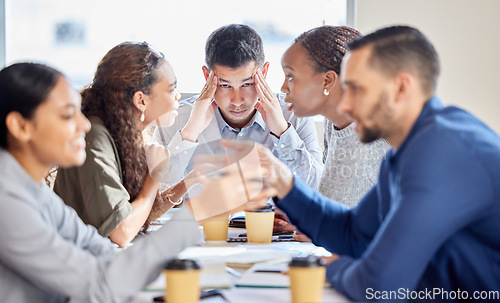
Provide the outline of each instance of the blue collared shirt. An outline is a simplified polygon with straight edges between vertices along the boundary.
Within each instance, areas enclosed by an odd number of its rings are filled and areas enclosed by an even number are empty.
[[[294,224],[316,243],[342,256],[327,267],[327,277],[332,286],[353,299],[361,301],[377,301],[376,294],[399,294],[400,290],[419,291],[424,294],[435,289],[451,292],[464,291],[470,296],[468,301],[476,301],[473,297],[475,291],[500,290],[500,163],[500,137],[486,125],[470,114],[455,107],[445,107],[437,97],[433,97],[426,104],[408,136],[398,150],[390,150],[382,163],[378,182],[365,196],[356,207],[350,210],[314,192],[297,179],[291,192],[276,205],[285,211]],[[454,301],[440,295],[420,297],[418,301],[450,302]],[[392,299],[409,299],[403,295]],[[498,298],[486,302],[498,302]]]

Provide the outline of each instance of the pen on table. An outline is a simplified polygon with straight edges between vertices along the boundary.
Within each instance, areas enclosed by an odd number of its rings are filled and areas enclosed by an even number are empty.
[[[242,274],[235,270],[227,266],[225,268],[226,272],[238,278],[239,278],[243,275]]]
[[[213,289],[211,290],[202,290],[201,292],[200,299],[201,299],[214,296],[219,296],[226,300],[226,299],[223,295],[219,289]]]
[[[258,273],[283,273],[283,271],[279,270],[273,270],[259,269],[261,270],[256,270],[253,272]]]

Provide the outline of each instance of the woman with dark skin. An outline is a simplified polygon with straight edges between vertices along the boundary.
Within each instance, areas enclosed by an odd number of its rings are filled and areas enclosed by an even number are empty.
[[[362,35],[356,30],[346,26],[330,26],[326,25],[312,29],[301,34],[282,56],[282,66],[285,77],[281,90],[286,94],[285,100],[289,103],[289,107],[298,117],[321,115],[325,117],[324,126],[324,151],[323,155],[324,169],[318,190],[324,195],[352,208],[376,182],[381,161],[390,146],[385,140],[381,139],[369,144],[363,144],[354,129],[355,125],[350,117],[337,111],[337,107],[341,100],[344,91],[340,83],[341,62],[346,52],[346,43]],[[277,225],[286,230],[292,228],[286,220],[276,221]],[[301,234],[297,239],[302,240],[309,240]],[[285,219],[283,215],[279,218]]]

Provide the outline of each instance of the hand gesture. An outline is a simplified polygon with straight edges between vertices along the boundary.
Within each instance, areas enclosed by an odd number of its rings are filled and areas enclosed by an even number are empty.
[[[212,120],[214,112],[217,106],[215,102],[214,96],[217,86],[218,79],[213,70],[212,70],[201,93],[195,102],[191,111],[189,119],[187,123],[182,130],[181,133],[183,140],[195,142],[201,132],[206,129]]]
[[[197,166],[203,163],[209,163],[213,172],[224,169],[226,167],[236,164],[240,165],[245,175],[255,175],[264,180],[266,186],[275,189],[277,198],[282,198],[288,194],[293,186],[293,175],[289,168],[282,161],[275,157],[269,149],[262,145],[253,141],[220,140],[227,152],[224,154],[209,156],[205,155],[196,157],[195,161]]]
[[[201,166],[194,169],[206,178],[198,178],[205,186],[200,194],[190,199],[190,205],[196,220],[200,221],[217,215],[232,213],[243,210],[252,210],[260,208],[266,205],[269,198],[276,194],[275,190],[267,187],[262,179],[261,174],[255,171],[248,172],[246,167],[242,167],[235,163],[217,171],[199,169],[202,168],[210,168],[207,166]],[[246,174],[241,174],[244,169]]]
[[[299,231],[296,231],[293,237],[295,241],[300,242],[312,242],[311,239],[304,234]]]
[[[324,259],[327,266],[329,265],[338,259],[339,259],[340,256],[336,254],[332,253],[332,256],[326,257],[322,257],[323,261]]]
[[[151,178],[157,182],[162,183],[166,180],[169,165],[169,161],[170,155],[169,150],[163,146],[157,143],[146,143],[144,147],[148,167]]]
[[[279,138],[287,129],[288,125],[283,115],[280,103],[276,96],[269,87],[266,82],[260,70],[258,70],[254,76],[255,85],[259,100],[255,106],[255,107],[261,114],[266,124],[269,128],[271,132]]]
[[[276,207],[275,212],[274,222],[273,229],[273,233],[281,233],[292,232],[296,231],[296,227],[290,223],[288,219],[284,213]]]

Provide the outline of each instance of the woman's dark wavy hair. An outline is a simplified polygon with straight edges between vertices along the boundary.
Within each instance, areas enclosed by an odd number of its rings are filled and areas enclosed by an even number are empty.
[[[25,119],[31,119],[35,111],[40,104],[44,102],[62,75],[62,73],[46,65],[35,63],[17,63],[0,70],[0,147],[8,149],[8,130],[5,121],[8,114],[14,111],[20,113]]]
[[[148,43],[124,42],[111,49],[99,63],[92,83],[81,92],[82,100],[82,112],[88,117],[95,116],[100,118],[110,133],[116,145],[119,154],[122,171],[123,184],[130,196],[130,202],[136,198],[143,186],[148,170],[145,153],[143,147],[143,136],[136,126],[135,120],[138,110],[133,103],[133,95],[138,91],[150,94],[152,86],[157,82],[157,70],[161,63],[165,61],[162,54],[152,49]],[[161,195],[157,194],[152,210],[143,227],[144,232],[151,222],[157,218],[163,213],[161,209],[165,201]]]

